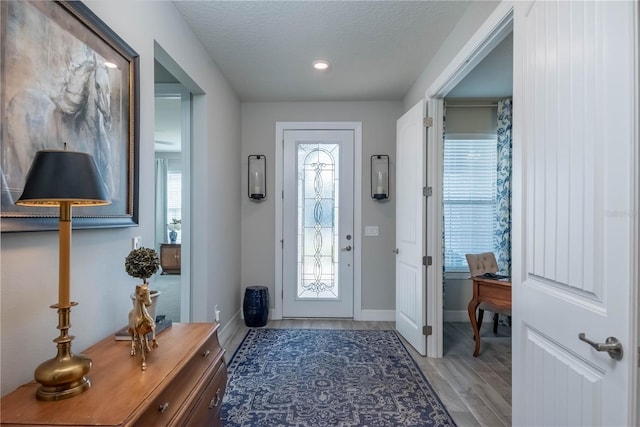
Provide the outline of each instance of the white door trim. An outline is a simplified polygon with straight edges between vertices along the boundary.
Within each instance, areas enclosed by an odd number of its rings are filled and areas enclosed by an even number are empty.
[[[276,207],[275,216],[275,239],[274,243],[275,263],[275,309],[270,318],[277,320],[282,319],[282,307],[283,277],[282,267],[283,263],[282,243],[283,229],[282,225],[283,205],[282,193],[283,189],[283,134],[285,130],[354,130],[354,208],[353,259],[354,268],[353,280],[354,304],[353,311],[355,320],[362,320],[361,268],[362,240],[361,212],[362,184],[362,122],[276,122],[275,153],[275,203]]]
[[[432,255],[432,264],[426,271],[426,324],[432,326],[432,335],[427,336],[427,357],[443,357],[443,270],[444,259],[442,239],[436,236],[443,236],[443,205],[442,201],[443,161],[443,126],[444,99],[427,99],[427,110],[433,121],[433,126],[427,129],[427,138],[430,142],[427,146],[427,158],[429,163],[426,169],[426,185],[432,188],[432,197],[427,199],[426,208],[426,254]]]
[[[442,179],[443,167],[442,163],[443,143],[443,98],[452,89],[513,30],[513,4],[505,2],[499,4],[493,12],[425,92],[425,97],[433,122],[433,127],[429,129],[429,139],[435,142],[428,148],[432,160],[428,168],[427,184],[433,188],[432,203],[427,205],[427,236],[442,236]],[[432,335],[427,337],[427,357],[443,357],[443,287],[442,267],[444,258],[441,239],[427,239],[427,254],[433,256],[433,264],[427,271],[427,324],[432,326]]]

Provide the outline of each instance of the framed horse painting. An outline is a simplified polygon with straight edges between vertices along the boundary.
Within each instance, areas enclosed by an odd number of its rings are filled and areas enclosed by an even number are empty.
[[[139,142],[138,105],[139,57],[128,45],[81,2],[17,1],[0,1],[0,84],[0,148],[1,188],[0,223],[2,232],[57,230],[57,210],[53,209],[16,206],[14,202],[20,197],[28,170],[37,150],[62,149],[65,143],[69,150],[89,153],[93,156],[104,183],[111,204],[104,207],[74,208],[73,228],[121,227],[138,225],[138,150]]]

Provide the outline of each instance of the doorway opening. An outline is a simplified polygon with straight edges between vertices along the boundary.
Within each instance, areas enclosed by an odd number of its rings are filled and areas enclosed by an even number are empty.
[[[442,189],[444,149],[444,140],[449,125],[445,126],[445,99],[449,102],[456,98],[466,100],[489,99],[493,104],[497,100],[510,95],[513,90],[512,76],[513,64],[512,36],[513,30],[513,8],[509,5],[502,5],[495,10],[472,39],[464,47],[428,89],[425,93],[427,106],[434,123],[428,132],[430,138],[434,141],[427,179],[436,189],[431,207],[427,209],[427,231],[430,236],[444,236],[444,211]],[[427,339],[427,357],[443,357],[444,330],[444,304],[453,301],[453,288],[448,290],[443,286],[444,254],[442,237],[427,240],[427,254],[434,254],[432,268],[427,268],[427,324],[433,326],[432,333]],[[464,286],[461,279],[469,276],[463,273],[456,278],[453,274],[450,280],[458,280],[458,309],[454,310],[448,305],[448,317],[469,322],[467,307],[471,297],[467,300],[460,290],[463,286],[469,288],[468,292],[472,292],[471,285]],[[506,81],[506,92],[496,92],[495,88]],[[499,74],[496,70],[495,64],[503,64],[498,67]],[[503,49],[496,49],[500,44]]]
[[[190,318],[190,274],[189,263],[185,262],[190,240],[188,224],[190,205],[189,191],[191,132],[191,94],[160,62],[155,61],[155,135],[154,139],[155,209],[154,248],[159,254],[161,267],[153,286],[160,292],[156,309],[157,321],[185,322]]]
[[[469,74],[447,93],[444,99],[444,117],[445,123],[443,147],[443,244],[444,252],[442,280],[443,286],[443,327],[450,331],[458,329],[471,331],[469,314],[467,307],[473,296],[473,286],[469,278],[470,274],[465,255],[491,252],[497,255],[499,274],[510,276],[510,208],[511,204],[510,101],[513,91],[513,34],[509,33]],[[511,331],[509,319],[503,315],[494,317],[494,313],[486,312],[480,333],[482,346],[485,351],[504,351],[511,346]],[[443,355],[468,352],[468,343],[455,339],[456,334],[443,334]],[[503,108],[509,107],[509,123],[504,123]],[[507,128],[509,141],[503,140]],[[499,101],[501,116],[499,121],[498,108]],[[506,169],[509,176],[504,176]]]

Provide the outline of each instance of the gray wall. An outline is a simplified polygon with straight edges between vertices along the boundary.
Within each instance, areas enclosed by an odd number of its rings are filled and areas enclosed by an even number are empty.
[[[444,280],[443,317],[444,321],[469,322],[467,307],[473,295],[472,281],[467,278],[470,274],[458,273],[449,275],[445,274]]]
[[[456,104],[461,105],[488,105],[497,104],[497,99],[489,99],[485,100],[453,101],[446,101],[447,108],[445,112],[446,122],[445,138],[447,134],[464,134],[468,135],[479,134],[490,134],[495,135],[497,131],[497,106],[485,107],[455,107]]]
[[[267,158],[267,187],[271,192],[265,202],[253,203],[245,195],[242,199],[241,255],[242,259],[241,281],[243,285],[264,284],[268,286],[273,297],[275,285],[274,245],[275,239],[275,196],[272,191],[275,187],[275,138],[276,122],[332,122],[337,121],[362,122],[362,225],[378,225],[380,232],[379,237],[362,237],[362,309],[367,310],[395,310],[395,258],[392,251],[395,246],[395,196],[394,179],[391,180],[391,199],[382,203],[374,201],[370,196],[370,155],[375,154],[390,154],[390,177],[395,175],[395,155],[396,121],[400,116],[402,107],[400,102],[316,102],[242,103],[242,153],[240,165],[243,185],[246,189],[247,166],[246,161],[249,154],[265,154]],[[272,296],[270,305],[275,306]]]
[[[237,165],[240,161],[240,104],[235,94],[170,2],[126,2],[126,14],[120,1],[88,1],[87,5],[140,55],[140,227],[74,231],[72,244],[71,297],[80,304],[71,311],[71,334],[76,336],[72,348],[77,353],[111,334],[126,323],[131,305],[129,295],[137,281],[124,272],[124,260],[131,248],[131,237],[142,236],[144,246],[154,244],[154,41],[163,47],[205,94],[196,99],[196,139],[193,146],[194,204],[192,219],[194,232],[192,259],[193,296],[194,300],[193,321],[213,321],[213,305],[221,307],[223,324],[228,322],[239,306],[240,262],[240,188]],[[51,340],[57,336],[57,314],[48,306],[57,302],[58,236],[56,232],[2,234],[0,263],[1,297],[1,394],[6,394],[25,382],[32,380],[35,366],[55,355],[55,345]]]

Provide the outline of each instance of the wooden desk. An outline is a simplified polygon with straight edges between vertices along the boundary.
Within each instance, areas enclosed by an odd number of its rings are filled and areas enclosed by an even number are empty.
[[[479,322],[477,316],[477,310],[478,306],[483,305],[482,309],[486,309],[495,312],[510,314],[512,301],[511,296],[511,282],[507,280],[501,280],[491,279],[480,276],[471,277],[473,281],[473,297],[468,306],[468,312],[474,334],[475,346],[473,356],[477,357],[479,353],[480,343]]]
[[[93,360],[93,367],[87,375],[91,382],[91,388],[77,396],[60,401],[46,402],[36,400],[35,394],[39,384],[32,382],[1,398],[0,424],[8,426],[99,426],[103,427],[164,426],[220,426],[220,408],[226,386],[227,376],[224,352],[218,341],[218,324],[195,323],[187,324],[174,323],[171,327],[158,335],[159,347],[147,354],[147,371],[141,371],[138,357],[129,356],[130,341],[115,341],[112,335],[83,352]]]

